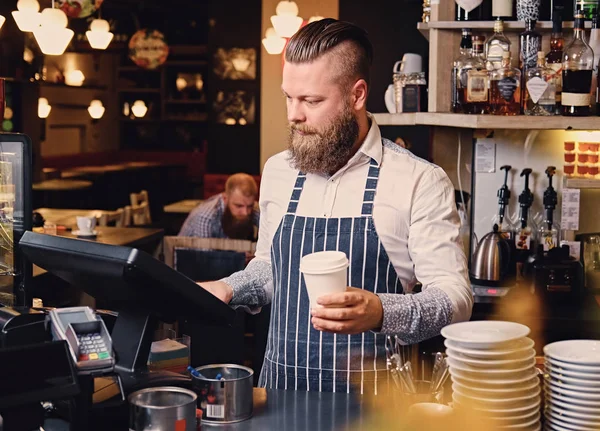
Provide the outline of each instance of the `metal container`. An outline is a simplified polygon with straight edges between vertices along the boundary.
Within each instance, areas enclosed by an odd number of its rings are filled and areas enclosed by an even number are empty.
[[[233,364],[214,364],[195,368],[202,376],[192,376],[192,388],[198,395],[198,405],[203,411],[202,422],[217,424],[240,422],[251,417],[253,408],[253,370],[247,367]]]
[[[177,387],[157,387],[140,390],[129,395],[130,412],[129,429],[133,431],[153,431],[157,430],[164,431],[196,431],[196,411],[197,395],[192,391]]]

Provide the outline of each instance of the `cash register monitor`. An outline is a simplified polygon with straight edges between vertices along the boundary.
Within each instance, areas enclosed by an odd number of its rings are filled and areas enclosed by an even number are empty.
[[[115,368],[131,373],[145,369],[154,331],[158,319],[169,322],[179,318],[210,322],[217,325],[230,325],[235,317],[235,311],[190,279],[144,252],[131,247],[117,246],[26,231],[19,243],[19,248],[31,262],[86,292],[97,299],[107,301],[119,314],[112,332],[113,347],[118,357]]]

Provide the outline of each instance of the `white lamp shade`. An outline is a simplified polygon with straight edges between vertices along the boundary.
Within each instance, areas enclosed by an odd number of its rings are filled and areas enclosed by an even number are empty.
[[[113,33],[109,31],[110,29],[109,23],[105,20],[100,19],[96,19],[92,21],[90,26],[90,30],[86,32],[86,36],[92,48],[102,50],[106,49],[114,37]]]
[[[47,99],[41,96],[38,100],[38,117],[43,119],[47,118],[51,110],[51,106],[49,104]]]
[[[85,79],[85,77],[82,71],[78,70],[71,70],[65,74],[65,83],[70,86],[82,86]]]
[[[251,61],[247,58],[243,57],[236,57],[231,60],[234,68],[236,71],[243,72],[247,70],[250,65]]]
[[[65,27],[68,23],[68,19],[65,13],[61,9],[45,8],[41,14],[41,21],[40,26],[33,31],[35,38],[43,53],[47,55],[63,55],[75,32]]]
[[[290,38],[298,31],[302,24],[303,20],[301,17],[289,15],[274,15],[270,17],[274,28],[277,35],[283,38]]]
[[[276,14],[279,15],[286,15],[297,16],[299,12],[298,6],[297,5],[295,1],[281,0],[276,7]]]
[[[179,91],[183,91],[187,86],[188,84],[184,77],[178,77],[175,82],[177,90]]]
[[[91,117],[91,118],[96,120],[102,118],[103,115],[105,111],[105,109],[102,104],[103,103],[99,100],[96,99],[92,100],[89,107],[88,108],[88,112]]]
[[[3,15],[0,15],[0,29],[1,29],[6,19]]]
[[[285,46],[286,40],[278,36],[273,27],[271,27],[266,30],[265,38],[262,39],[262,43],[266,50],[268,54],[275,54],[273,55],[281,54]]]
[[[324,19],[324,17],[322,16],[317,15],[315,16],[311,16],[309,19],[308,23],[310,23]]]
[[[140,100],[136,100],[132,106],[131,109],[132,112],[135,117],[140,118],[144,117],[146,114],[148,109],[144,101]]]
[[[39,26],[41,17],[39,10],[40,6],[37,0],[19,0],[17,3],[17,11],[13,11],[12,15],[19,29],[24,32],[31,32]]]

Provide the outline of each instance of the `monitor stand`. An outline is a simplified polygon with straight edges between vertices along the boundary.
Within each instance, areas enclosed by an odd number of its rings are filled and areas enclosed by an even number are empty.
[[[149,313],[137,310],[121,310],[118,314],[111,336],[116,357],[115,372],[120,376],[124,391],[128,394],[136,390],[150,387],[163,386],[175,386],[187,388],[191,388],[191,377],[167,371],[148,371],[147,363],[155,331],[158,326],[158,320]]]

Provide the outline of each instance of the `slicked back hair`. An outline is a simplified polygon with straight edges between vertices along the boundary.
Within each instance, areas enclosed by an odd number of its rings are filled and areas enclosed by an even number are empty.
[[[353,24],[331,18],[327,18],[309,24],[300,29],[289,41],[285,54],[285,60],[290,63],[311,63],[327,53],[337,51],[340,68],[340,78],[349,83],[354,79],[364,79],[369,86],[370,82],[370,67],[372,63],[373,55],[372,45],[365,30]]]

